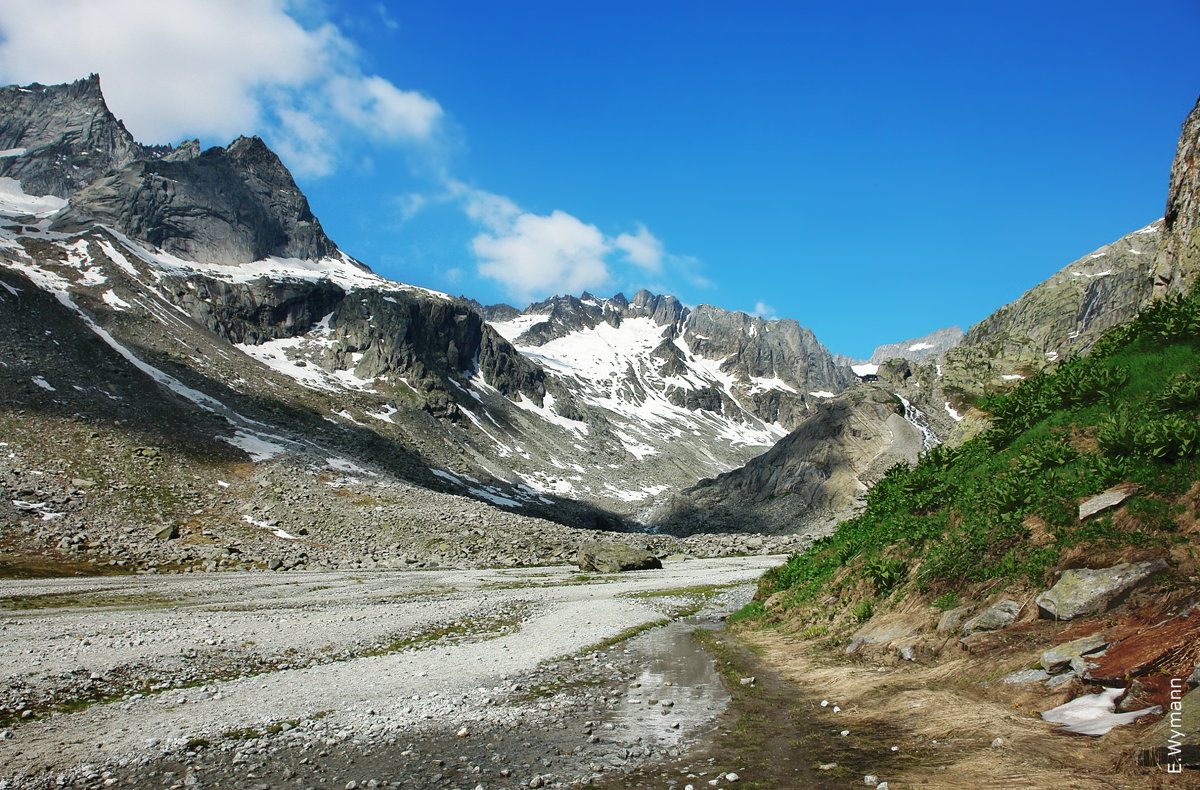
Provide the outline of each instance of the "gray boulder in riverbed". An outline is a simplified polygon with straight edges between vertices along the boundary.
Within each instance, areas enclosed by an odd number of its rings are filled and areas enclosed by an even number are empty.
[[[624,544],[618,543],[610,544],[593,543],[579,546],[576,563],[582,571],[607,572],[618,572],[632,570],[658,569],[662,567],[661,561],[653,553]]]
[[[1048,619],[1069,620],[1106,611],[1118,602],[1126,594],[1147,581],[1155,574],[1167,570],[1167,565],[1162,559],[1136,563],[1123,563],[1104,569],[1072,569],[1063,572],[1055,585],[1036,599],[1042,617]]]

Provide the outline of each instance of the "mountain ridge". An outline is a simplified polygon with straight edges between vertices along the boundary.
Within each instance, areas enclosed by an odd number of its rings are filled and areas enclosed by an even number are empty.
[[[770,328],[759,320],[707,307],[707,340],[722,357],[711,360],[675,344],[683,309],[674,297],[638,294],[605,324],[568,299],[558,315],[579,323],[543,339],[538,349],[599,328],[635,333],[638,344],[608,391],[596,384],[582,394],[580,377],[517,349],[466,301],[380,277],[330,242],[282,162],[256,137],[201,151],[196,140],[173,147],[140,147],[108,111],[95,77],[71,85],[4,89],[0,107],[9,139],[26,143],[36,135],[38,99],[71,118],[93,116],[115,143],[90,181],[64,179],[44,150],[71,144],[73,133],[7,153],[0,189],[0,310],[19,310],[30,290],[43,290],[67,310],[45,316],[47,332],[102,340],[86,365],[117,366],[132,389],[100,374],[90,387],[71,369],[82,362],[36,364],[45,350],[10,361],[27,373],[11,401],[24,409],[12,422],[28,467],[74,469],[80,479],[98,475],[35,444],[37,413],[58,414],[60,400],[80,415],[126,411],[83,445],[111,443],[138,457],[126,428],[169,403],[198,419],[200,456],[250,464],[239,475],[264,483],[288,468],[301,498],[328,475],[367,499],[394,490],[464,495],[487,507],[584,528],[628,530],[663,491],[735,467],[786,434],[781,414],[810,408],[812,398],[783,383],[755,386],[750,374],[788,358],[790,344],[818,359],[820,385],[838,389],[845,377],[807,330]],[[291,537],[328,532],[299,512],[259,518],[245,492],[202,516],[189,516],[182,502],[198,493],[185,485],[154,517],[186,542],[230,535],[266,551],[258,523],[272,523]],[[21,522],[53,543],[63,530],[99,512],[94,530],[127,553],[180,558],[171,544],[123,543],[132,513],[120,487],[108,481],[94,498],[44,526]],[[390,516],[375,530],[350,508],[335,544],[358,545],[375,563],[396,555],[377,539],[396,532]],[[191,475],[193,453],[175,454],[156,436],[145,457],[171,457],[182,481]],[[406,539],[397,542],[421,561],[463,562],[452,550],[417,548]],[[671,394],[653,388],[637,370],[673,379]],[[416,515],[404,504],[389,506],[408,515],[420,535],[434,514]],[[302,565],[292,543],[282,543],[291,567]],[[712,338],[727,325],[740,333],[737,339]],[[655,424],[647,431],[640,416],[657,408]],[[520,311],[498,309],[491,318],[517,319]],[[481,516],[503,533],[504,517]],[[545,525],[526,527],[536,537],[553,531]],[[176,484],[157,480],[152,487],[175,491]],[[321,562],[347,561],[336,551]],[[559,537],[554,557],[567,550]]]

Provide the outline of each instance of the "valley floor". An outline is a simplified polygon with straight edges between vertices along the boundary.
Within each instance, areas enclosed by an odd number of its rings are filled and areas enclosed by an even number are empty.
[[[781,556],[669,561],[661,571],[589,576],[566,567],[484,570],[245,573],[0,581],[0,670],[6,686],[0,705],[0,788],[83,787],[509,787],[580,783],[621,774],[652,760],[679,758],[688,740],[710,729],[729,699],[708,657],[691,641],[690,630],[747,601],[754,581]]]

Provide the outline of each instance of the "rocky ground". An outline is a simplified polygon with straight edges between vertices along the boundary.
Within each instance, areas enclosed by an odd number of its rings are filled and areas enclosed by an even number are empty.
[[[49,570],[113,573],[236,570],[301,570],[524,566],[572,561],[580,543],[596,540],[626,542],[662,555],[712,556],[793,552],[812,539],[806,537],[708,534],[679,539],[665,535],[618,533],[570,527],[463,496],[423,488],[357,468],[315,470],[293,457],[255,464],[215,456],[199,464],[194,456],[168,446],[143,444],[125,430],[96,430],[84,421],[43,416],[35,433],[21,417],[0,419],[5,441],[0,442],[0,575],[44,574]]]
[[[0,649],[6,689],[0,747],[0,787],[509,787],[568,786],[633,771],[651,760],[679,758],[695,734],[708,730],[728,700],[709,659],[689,638],[692,627],[716,620],[680,617],[731,610],[749,598],[750,583],[779,557],[668,561],[664,570],[588,576],[564,567],[478,571],[378,571],[271,574],[206,574],[4,582],[0,589]]]

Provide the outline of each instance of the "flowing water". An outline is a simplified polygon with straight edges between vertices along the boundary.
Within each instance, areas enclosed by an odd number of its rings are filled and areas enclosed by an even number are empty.
[[[711,657],[693,638],[692,632],[698,628],[717,628],[721,623],[713,617],[694,617],[676,621],[651,631],[631,643],[628,650],[642,668],[636,679],[630,682],[624,698],[609,718],[619,728],[665,745],[678,743],[683,736],[712,721],[724,711],[730,701]]]
[[[930,427],[927,416],[902,396],[897,395],[903,406],[903,415],[906,421],[913,425],[922,435],[922,450],[928,450],[941,443]]]

